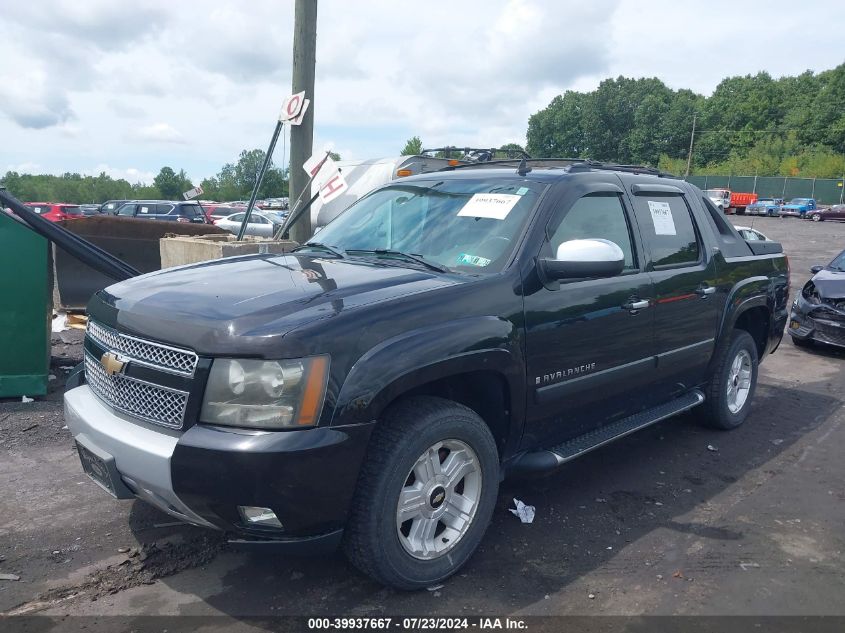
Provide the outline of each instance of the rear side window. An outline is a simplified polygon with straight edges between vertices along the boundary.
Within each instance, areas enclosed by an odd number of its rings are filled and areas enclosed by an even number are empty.
[[[621,248],[625,256],[625,269],[630,270],[637,267],[633,249],[630,229],[625,211],[618,195],[590,195],[581,198],[575,202],[562,219],[554,218],[549,226],[550,235],[549,240],[552,254],[556,253],[558,246],[564,242],[577,239],[604,239],[612,241]]]
[[[670,267],[692,265],[698,262],[701,256],[701,247],[691,213],[683,196],[646,194],[635,196],[635,206],[638,222],[644,238],[650,247],[653,265],[657,267]]]
[[[63,212],[68,215],[81,215],[82,213],[80,207],[76,206],[68,206],[61,208]]]
[[[169,204],[156,204],[157,211],[155,212],[160,215],[165,215],[170,214],[173,207]]]
[[[155,205],[143,204],[138,206],[138,214],[148,215],[155,213]]]

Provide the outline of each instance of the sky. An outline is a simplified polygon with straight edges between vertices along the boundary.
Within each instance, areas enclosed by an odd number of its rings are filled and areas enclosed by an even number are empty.
[[[420,135],[426,148],[445,145],[490,147],[512,142],[524,144],[528,118],[566,90],[591,90],[607,77],[658,77],[671,87],[710,94],[723,77],[766,71],[775,77],[828,69],[845,62],[845,41],[840,3],[832,0],[779,1],[573,0],[430,0],[407,3],[390,0],[318,0],[314,149],[332,149],[348,160],[398,155],[408,138]],[[0,0],[4,52],[0,53],[0,172],[107,174],[134,182],[150,182],[163,165],[185,170],[195,183],[218,172],[223,163],[235,162],[241,150],[267,147],[283,99],[290,93],[294,0],[211,1],[135,0],[131,3],[108,0]],[[280,141],[273,159],[286,164],[287,142]]]

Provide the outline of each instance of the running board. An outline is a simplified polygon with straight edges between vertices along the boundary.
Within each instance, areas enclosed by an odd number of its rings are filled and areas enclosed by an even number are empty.
[[[676,399],[579,436],[548,449],[526,453],[516,460],[508,469],[508,475],[521,475],[546,474],[558,468],[564,464],[582,455],[623,437],[690,409],[702,403],[705,398],[703,393],[697,389],[691,391]]]

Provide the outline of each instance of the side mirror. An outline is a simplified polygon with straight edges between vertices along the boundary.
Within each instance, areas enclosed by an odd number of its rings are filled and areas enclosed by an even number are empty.
[[[555,258],[541,258],[539,263],[543,274],[548,280],[557,280],[570,278],[590,278],[611,277],[620,274],[624,268],[624,253],[618,245],[611,241],[603,239],[577,239],[564,242],[559,245]]]
[[[811,273],[816,274],[820,272],[824,267],[820,265],[815,265],[811,267]]]

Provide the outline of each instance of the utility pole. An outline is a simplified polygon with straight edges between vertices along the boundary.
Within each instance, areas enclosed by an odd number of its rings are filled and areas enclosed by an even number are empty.
[[[292,94],[303,91],[311,103],[300,125],[290,127],[291,144],[289,182],[289,199],[294,200],[301,196],[305,201],[311,198],[307,173],[302,168],[303,164],[312,155],[313,135],[313,125],[316,99],[314,94],[315,78],[317,0],[295,0],[293,53]],[[303,215],[290,229],[291,239],[301,243],[307,241],[312,235],[310,212]]]
[[[691,161],[693,149],[694,137],[696,127],[696,123],[697,113],[694,113],[693,123],[688,156],[688,158],[685,175],[686,179],[689,175],[691,165]]]

